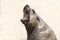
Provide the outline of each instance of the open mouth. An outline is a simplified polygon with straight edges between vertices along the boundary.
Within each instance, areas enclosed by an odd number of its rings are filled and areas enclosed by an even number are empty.
[[[24,14],[24,19],[27,21],[29,21],[30,17],[30,13],[31,7],[30,9],[29,5],[26,5],[23,10]]]

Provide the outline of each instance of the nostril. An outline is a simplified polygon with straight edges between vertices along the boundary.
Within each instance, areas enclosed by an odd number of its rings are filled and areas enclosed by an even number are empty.
[[[24,10],[28,10],[30,8],[29,5],[26,5],[24,8]]]
[[[29,7],[29,5],[24,6],[27,7]]]
[[[31,6],[27,5],[23,8],[23,12],[25,13],[29,13],[31,8],[29,7]]]

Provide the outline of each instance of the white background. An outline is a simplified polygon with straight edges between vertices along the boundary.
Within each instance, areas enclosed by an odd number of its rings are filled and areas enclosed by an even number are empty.
[[[29,4],[31,8],[35,9],[35,10],[40,17],[50,26],[55,33],[57,37],[58,40],[60,40],[60,0],[27,0],[29,1],[25,0],[0,0],[0,40],[26,40],[26,36],[27,38],[26,34],[27,36],[26,31],[26,30],[24,26],[21,22],[20,20],[23,16],[23,7],[27,4]]]

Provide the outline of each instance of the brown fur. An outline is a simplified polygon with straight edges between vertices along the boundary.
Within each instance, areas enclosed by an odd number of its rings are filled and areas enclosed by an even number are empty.
[[[25,26],[27,31],[28,36],[27,40],[57,40],[55,35],[51,28],[41,19],[38,15],[36,15],[35,11],[32,9],[27,5],[26,5],[23,10],[24,14],[23,20],[22,18],[21,21]]]

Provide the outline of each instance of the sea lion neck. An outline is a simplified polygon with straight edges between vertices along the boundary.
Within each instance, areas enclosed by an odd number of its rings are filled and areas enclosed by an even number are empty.
[[[28,26],[25,26],[27,31],[28,37],[30,36],[36,27],[35,26],[31,26],[27,25]]]
[[[25,27],[27,31],[28,37],[30,37],[30,36],[37,26],[39,26],[39,23],[38,25],[34,25],[30,24],[31,25],[26,24],[28,25],[25,25]]]

